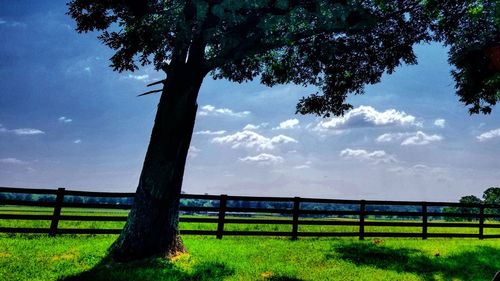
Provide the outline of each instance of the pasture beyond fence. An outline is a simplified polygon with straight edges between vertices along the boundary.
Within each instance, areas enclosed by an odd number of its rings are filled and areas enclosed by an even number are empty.
[[[487,221],[500,219],[500,205],[484,204],[467,204],[448,202],[397,201],[365,200],[321,199],[293,197],[267,197],[182,194],[180,200],[208,200],[216,202],[215,206],[181,206],[180,211],[185,214],[204,214],[200,216],[180,216],[180,222],[189,223],[210,223],[218,225],[216,230],[181,230],[181,235],[213,235],[220,239],[224,236],[282,236],[294,239],[301,237],[358,237],[362,240],[366,237],[415,237],[425,239],[432,237],[453,237],[486,239],[487,238],[500,238],[500,234],[484,234],[484,229],[500,228],[500,224]],[[126,216],[96,215],[65,215],[60,212],[65,208],[102,209],[130,210],[135,193],[125,193],[97,192],[68,190],[64,188],[54,189],[44,189],[0,187],[0,206],[50,207],[54,209],[51,215],[8,213],[0,213],[0,220],[20,220],[51,221],[50,228],[18,227],[0,227],[0,233],[39,233],[53,236],[59,234],[119,234],[122,229],[88,228],[64,228],[58,227],[60,221],[93,221],[102,222],[109,221],[122,222],[126,221]],[[258,224],[287,225],[291,226],[291,231],[236,231],[224,230],[228,224]],[[348,226],[355,227],[356,231],[347,232],[299,231],[301,225],[330,226]],[[392,228],[411,227],[420,228],[419,232],[369,232],[364,229],[370,226],[380,226]],[[434,227],[445,228],[470,228],[477,229],[477,233],[431,233],[427,230]],[[90,198],[115,198],[128,199],[128,203],[99,203],[99,200],[75,202],[65,199],[79,197]],[[11,194],[24,194],[40,196],[52,196],[52,201],[8,199]],[[431,221],[437,218],[451,218],[473,219],[475,223]],[[348,210],[331,208],[327,209],[307,208],[312,205],[348,206]],[[284,207],[274,208],[262,207],[264,202],[281,202]],[[411,208],[413,211],[388,210],[381,206],[399,206]],[[389,221],[390,217],[406,217],[411,219],[404,221]],[[234,206],[233,202],[254,202],[254,204],[241,204]],[[280,220],[263,214],[282,216]],[[443,212],[443,207],[452,207],[451,211]],[[373,219],[382,216],[387,219],[378,221]],[[469,210],[464,213],[459,210]]]

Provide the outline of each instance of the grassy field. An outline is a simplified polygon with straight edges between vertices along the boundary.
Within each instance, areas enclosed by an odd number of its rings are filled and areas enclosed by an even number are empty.
[[[32,235],[0,235],[0,276],[5,280],[178,280],[186,281],[203,280],[344,280],[490,280],[496,271],[500,269],[500,242],[458,239],[432,239],[425,241],[414,239],[374,239],[361,242],[354,239],[301,239],[297,241],[272,238],[230,237],[220,240],[210,237],[189,236],[183,238],[190,253],[181,255],[171,262],[159,258],[128,264],[109,263],[104,259],[108,247],[117,236],[62,236],[54,238]]]
[[[358,240],[354,238],[302,238],[296,241],[267,237],[225,237],[220,241],[213,237],[183,236],[184,241],[189,253],[180,255],[171,261],[159,258],[127,264],[112,263],[105,258],[107,249],[115,239],[117,235],[69,235],[50,238],[45,235],[0,234],[0,280],[145,280],[212,281],[221,280],[272,280],[276,281],[297,280],[491,280],[496,271],[500,270],[500,240],[456,239],[430,239],[426,240],[395,238]],[[235,225],[227,225],[228,230],[249,230],[290,231],[289,225]],[[120,222],[69,222],[61,222],[60,227],[78,227],[119,228],[124,224]],[[49,221],[16,221],[0,220],[0,226],[25,227],[48,227]],[[357,231],[356,227],[344,226],[300,226],[300,231]],[[51,212],[40,208],[10,209],[0,208],[0,213],[40,213]],[[430,228],[428,232],[444,232],[477,233],[477,228],[446,229],[442,228]],[[183,223],[181,229],[216,229],[215,224]],[[420,231],[419,227],[409,228],[367,227],[367,231]],[[91,214],[126,215],[125,211],[109,211],[91,210]],[[82,213],[77,209],[62,210],[68,214]],[[498,233],[498,229],[489,229],[490,233]],[[84,214],[90,215],[88,208]]]

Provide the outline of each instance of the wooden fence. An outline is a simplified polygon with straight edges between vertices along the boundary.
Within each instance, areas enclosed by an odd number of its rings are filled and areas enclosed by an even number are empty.
[[[181,199],[211,200],[218,202],[217,207],[203,207],[181,206],[180,210],[184,212],[201,212],[216,216],[190,217],[180,217],[180,222],[193,223],[210,223],[217,224],[217,230],[181,230],[182,235],[213,235],[220,239],[224,236],[232,235],[247,236],[284,236],[293,239],[300,237],[345,237],[349,236],[363,238],[368,237],[416,237],[424,239],[431,237],[494,238],[500,238],[500,234],[484,235],[484,230],[488,228],[500,228],[500,224],[484,222],[486,218],[500,219],[500,205],[482,204],[465,204],[449,202],[387,201],[375,200],[354,200],[320,199],[293,197],[266,197],[182,194]],[[51,236],[58,234],[119,234],[122,229],[66,228],[57,227],[60,221],[126,221],[126,216],[66,215],[60,214],[63,208],[119,209],[126,210],[132,208],[129,204],[86,203],[65,201],[65,196],[74,196],[106,198],[133,198],[135,193],[119,193],[97,192],[67,190],[63,188],[55,189],[43,189],[0,187],[0,194],[19,194],[48,195],[55,196],[55,200],[50,202],[4,199],[0,199],[0,205],[49,207],[54,209],[51,215],[16,214],[0,214],[0,220],[40,220],[51,221],[50,228],[0,227],[0,232],[7,233],[45,233]],[[291,231],[230,231],[223,228],[229,224],[270,224],[291,225]],[[348,232],[302,232],[298,230],[300,225],[333,226],[354,226],[358,231]],[[228,201],[275,202],[289,203],[287,208],[262,208],[258,207],[250,208],[229,206]],[[418,227],[422,231],[414,232],[369,232],[364,229],[369,226],[402,227]],[[356,206],[355,210],[320,210],[302,208],[308,203],[345,205]],[[427,230],[432,227],[449,228],[476,228],[478,233],[431,233]],[[417,207],[418,211],[386,211],[374,210],[373,206],[406,206]],[[432,218],[442,218],[444,217],[455,217],[476,219],[478,223],[450,222],[431,222]],[[402,216],[415,218],[409,221],[382,221],[368,220],[375,216]],[[441,209],[436,207],[474,208],[478,213],[430,211]],[[256,218],[237,218],[234,214],[254,216],[260,214],[285,215],[288,219]],[[350,216],[352,220],[336,220],[321,218],[311,218],[315,216]]]

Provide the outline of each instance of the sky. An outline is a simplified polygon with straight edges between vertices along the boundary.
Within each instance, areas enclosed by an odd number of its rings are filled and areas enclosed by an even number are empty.
[[[367,86],[365,95],[348,97],[354,108],[342,117],[324,118],[295,114],[295,105],[300,98],[317,91],[313,88],[285,85],[269,88],[254,82],[239,84],[206,77],[199,95],[199,108],[182,189],[188,193],[273,196],[293,196],[350,199],[435,200],[457,201],[461,196],[472,194],[479,197],[487,187],[500,186],[500,108],[494,108],[491,115],[469,115],[467,108],[456,97],[446,48],[438,43],[414,46],[420,63],[415,66],[400,66],[393,75],[385,75],[379,84]],[[159,95],[136,96],[149,90],[147,84],[166,77],[148,66],[135,72],[116,73],[109,66],[109,59],[113,52],[99,42],[95,33],[79,34],[74,31],[75,24],[66,14],[65,0],[0,0],[0,186],[50,188],[64,187],[75,190],[118,191],[135,191],[150,136]]]

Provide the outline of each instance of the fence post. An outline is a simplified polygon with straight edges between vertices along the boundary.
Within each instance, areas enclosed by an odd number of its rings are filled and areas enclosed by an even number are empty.
[[[359,240],[364,240],[365,233],[364,229],[365,225],[365,200],[361,200],[360,202],[359,219]]]
[[[427,204],[426,202],[422,202],[422,239],[427,239],[428,227],[428,217],[427,208]]]
[[[293,206],[293,213],[292,232],[292,240],[296,240],[298,237],[298,223],[299,219],[300,201],[300,197],[294,197]]]
[[[57,234],[57,230],[61,212],[62,205],[64,198],[65,188],[58,188],[53,213],[52,219],[49,232],[49,236],[54,236]]]
[[[479,239],[481,239],[481,241],[484,237],[484,205],[482,204],[480,205],[479,222]]]
[[[222,239],[223,235],[224,227],[224,223],[226,210],[227,202],[227,196],[226,194],[222,194],[220,197],[219,211],[218,218],[218,224],[216,238],[218,239]]]

